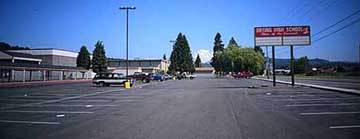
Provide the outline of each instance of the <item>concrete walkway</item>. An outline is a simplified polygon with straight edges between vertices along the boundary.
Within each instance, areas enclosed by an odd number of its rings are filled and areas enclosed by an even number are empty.
[[[335,87],[326,86],[318,85],[303,83],[296,83],[295,81],[295,85],[304,86],[314,88],[326,90],[342,92],[346,93],[350,93],[360,95],[360,90],[350,89]],[[279,80],[276,80],[277,83],[288,84],[289,84],[290,86],[291,82]],[[268,81],[272,82],[274,80],[270,79],[266,79],[255,77],[252,78],[254,79]]]

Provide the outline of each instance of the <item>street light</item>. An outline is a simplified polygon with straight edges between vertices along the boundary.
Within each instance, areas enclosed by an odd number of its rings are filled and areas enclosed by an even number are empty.
[[[121,7],[118,9],[122,10],[126,10],[126,78],[128,75],[128,63],[129,65],[128,60],[128,16],[129,10],[134,10],[137,8],[132,6],[130,7]]]

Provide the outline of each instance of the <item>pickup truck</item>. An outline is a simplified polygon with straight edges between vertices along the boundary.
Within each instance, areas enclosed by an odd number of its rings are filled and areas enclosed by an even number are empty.
[[[123,74],[119,73],[99,73],[94,76],[96,77],[94,77],[92,82],[97,85],[104,86],[110,86],[112,84],[123,84],[126,82],[124,81],[130,80],[130,86],[132,86],[133,82],[130,78],[126,78]]]
[[[128,78],[132,78],[134,80],[139,81],[139,80],[145,83],[149,83],[151,79],[149,75],[148,75],[144,73],[136,72],[132,75],[129,75]]]

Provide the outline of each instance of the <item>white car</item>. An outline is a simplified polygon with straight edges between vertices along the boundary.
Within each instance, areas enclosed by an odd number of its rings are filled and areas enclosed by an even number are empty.
[[[110,86],[112,84],[124,84],[127,80],[131,80],[130,79],[125,77],[123,74],[119,73],[98,73],[98,75],[97,73],[93,79],[93,83],[97,85],[104,86]],[[130,81],[130,86],[132,86],[133,81]]]

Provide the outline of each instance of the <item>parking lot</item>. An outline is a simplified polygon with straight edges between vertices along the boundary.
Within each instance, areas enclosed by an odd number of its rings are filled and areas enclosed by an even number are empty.
[[[360,96],[303,87],[292,87],[280,84],[273,88],[270,82],[248,79],[235,80],[226,78],[222,79],[216,79],[204,76],[194,80],[182,80],[159,82],[152,82],[148,84],[140,84],[126,91],[122,86],[100,87],[94,86],[90,83],[83,83],[27,88],[0,89],[0,135],[4,138],[355,138],[360,136]]]
[[[295,87],[290,90],[288,89],[289,86],[284,87],[276,87],[276,89],[259,91],[259,90],[251,92],[257,97],[271,103],[271,105],[263,105],[267,108],[272,109],[276,109],[290,113],[295,116],[297,121],[304,122],[319,129],[323,129],[327,128],[332,130],[330,131],[337,134],[346,134],[355,137],[360,134],[360,96],[355,95],[351,94],[347,94],[303,87]],[[321,132],[321,130],[317,130],[313,132]]]

